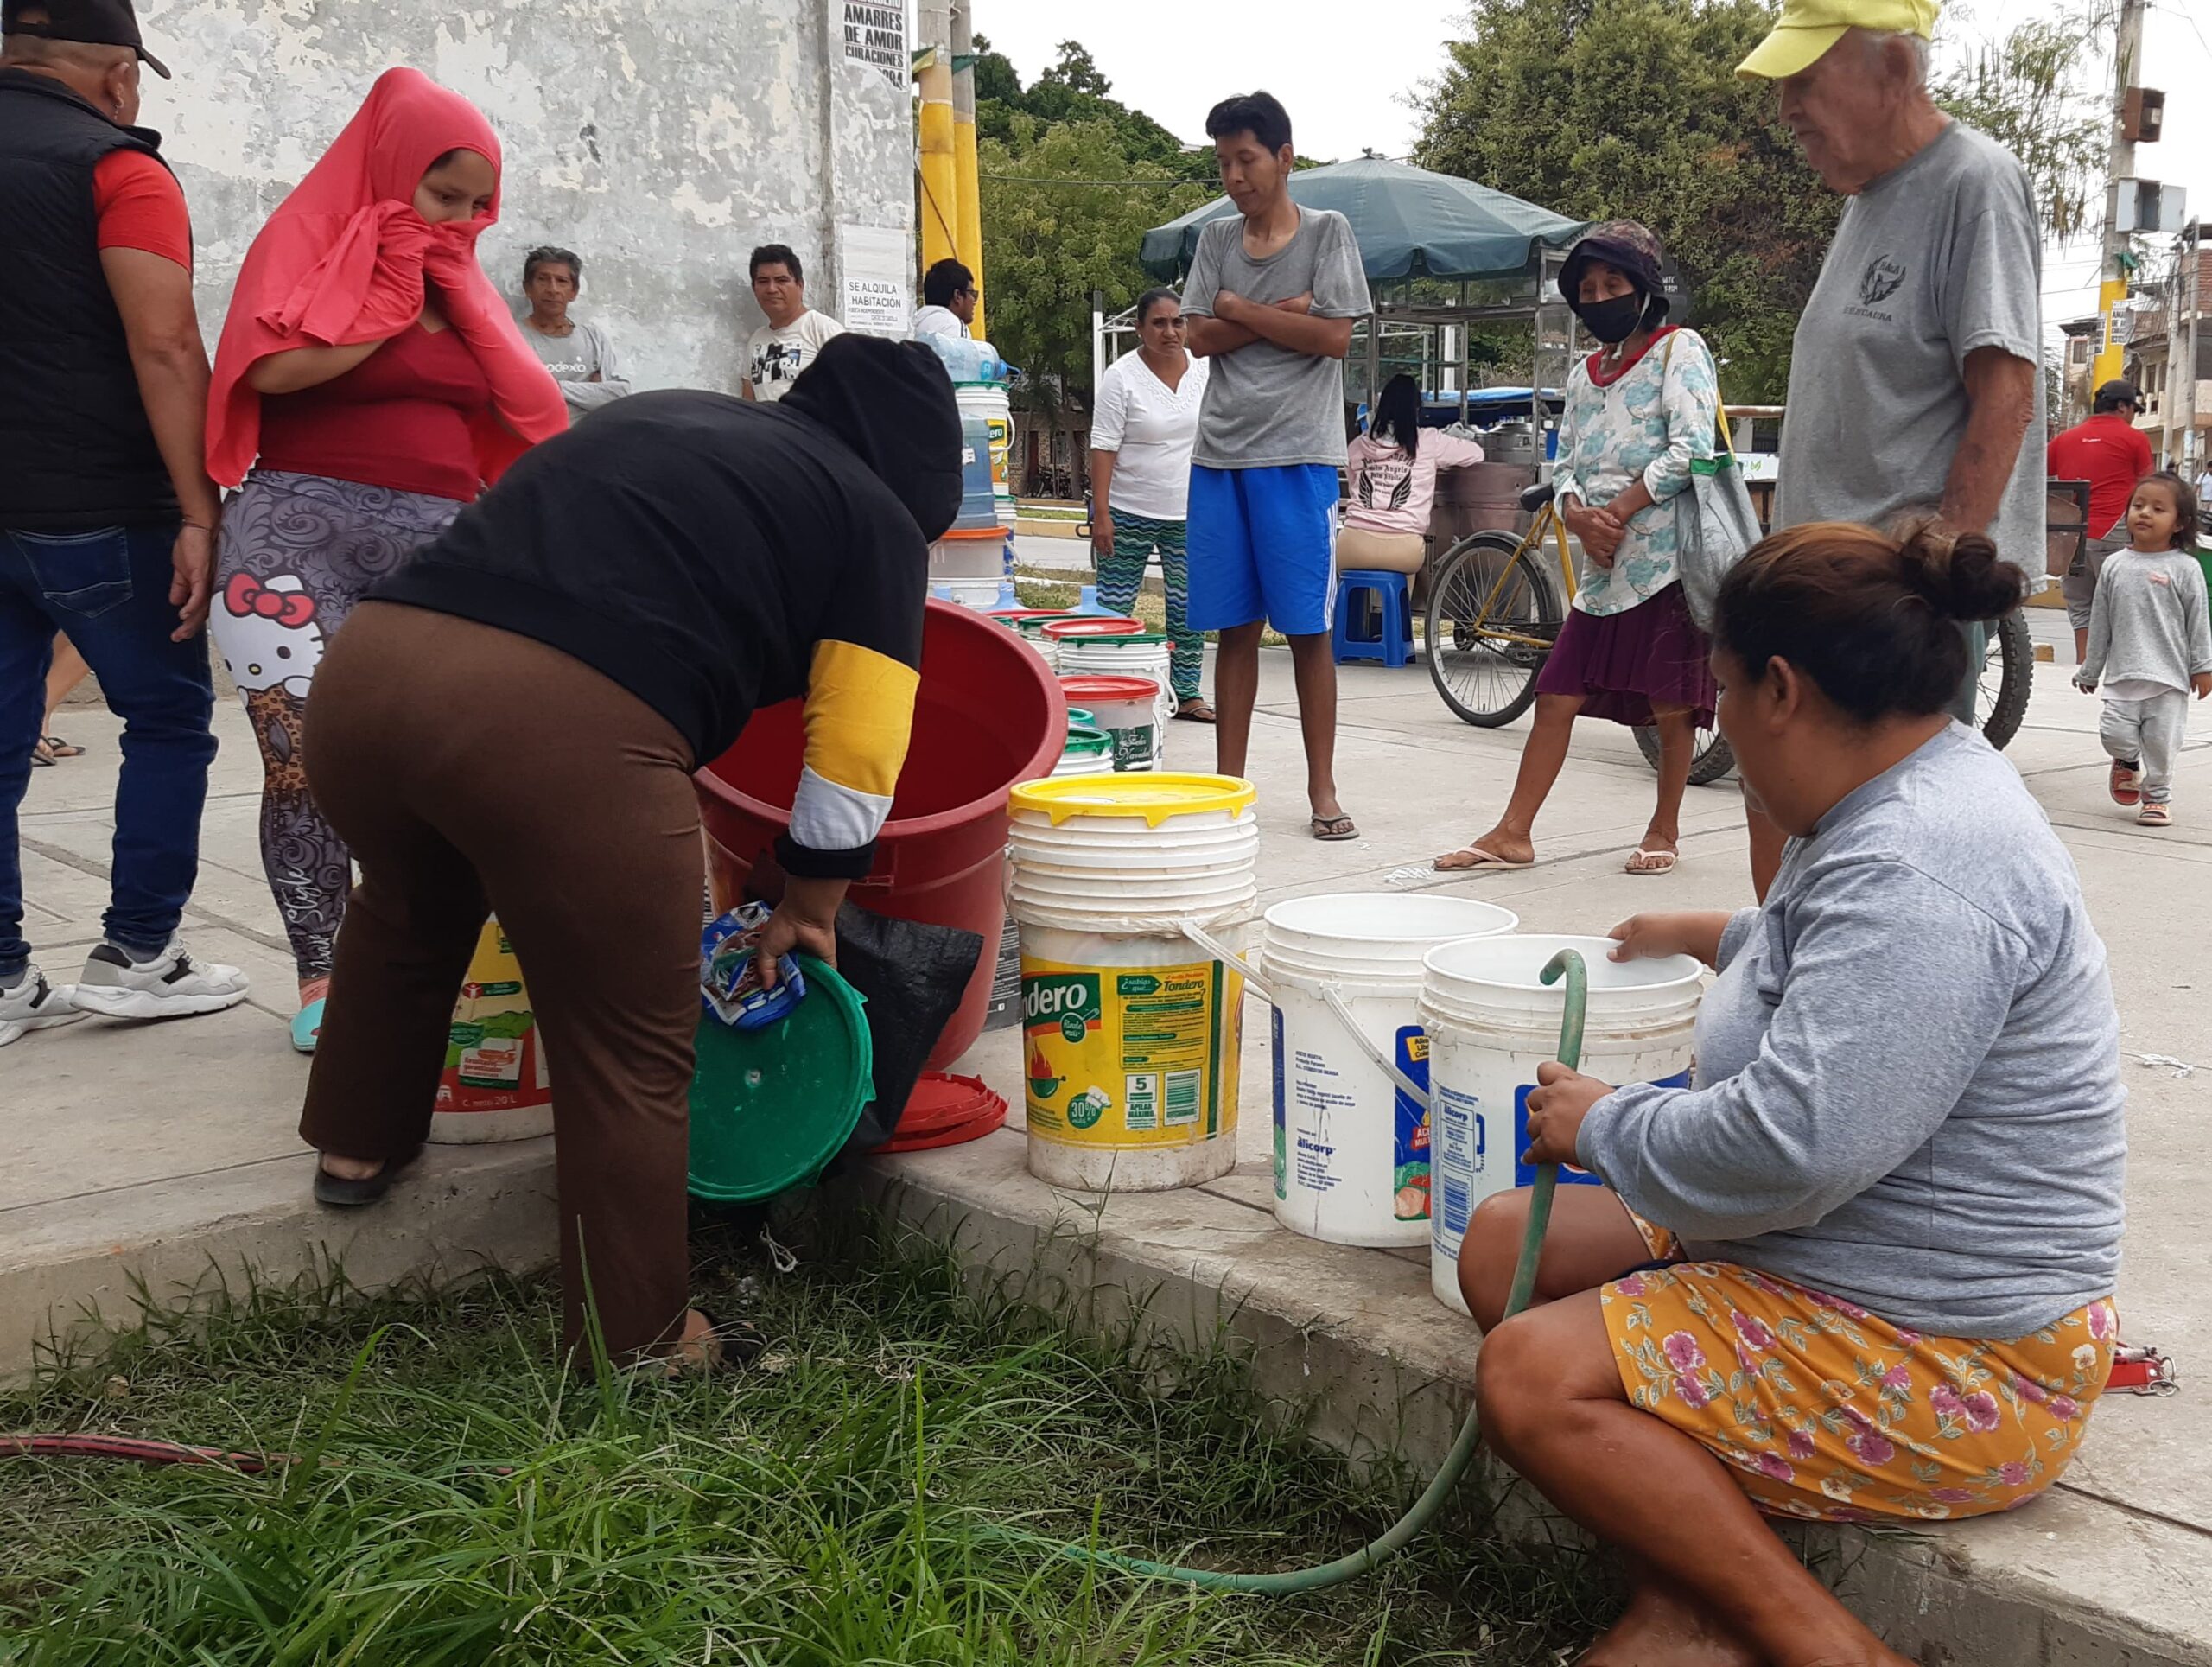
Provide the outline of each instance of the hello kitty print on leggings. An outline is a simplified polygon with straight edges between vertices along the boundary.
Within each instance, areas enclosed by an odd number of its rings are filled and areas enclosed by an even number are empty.
[[[265,869],[302,980],[327,977],[352,877],[349,853],[316,808],[308,790],[300,736],[314,676],[329,642],[362,595],[448,525],[461,506],[454,500],[298,474],[256,471],[226,500],[211,627],[217,650],[242,697],[265,766],[259,837]]]

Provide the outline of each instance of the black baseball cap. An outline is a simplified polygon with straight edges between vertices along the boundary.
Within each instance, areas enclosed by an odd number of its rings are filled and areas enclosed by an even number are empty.
[[[0,34],[16,35],[84,44],[131,48],[140,60],[166,80],[172,75],[168,67],[146,50],[130,0],[6,0],[0,6]]]
[[[2114,379],[2103,384],[2095,390],[2093,409],[2101,413],[2116,409],[2122,404],[2139,408],[2142,403],[2140,395],[2135,385],[2123,379]]]

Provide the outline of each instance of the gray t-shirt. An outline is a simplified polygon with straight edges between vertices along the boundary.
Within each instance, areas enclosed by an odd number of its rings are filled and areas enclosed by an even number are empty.
[[[2074,864],[2016,770],[1977,735],[1955,723],[1833,807],[1810,837],[1791,842],[1765,906],[1738,913],[1722,938],[1720,977],[1705,997],[1697,1023],[1694,1087],[1624,1087],[1597,1104],[1580,1127],[1578,1156],[1643,1217],[1677,1231],[1694,1259],[1739,1263],[1862,1307],[1891,1323],[1940,1336],[2018,1339],[2113,1290],[2120,1261],[2125,1140],[2119,1025],[2103,945],[2090,924]]]
[[[1223,469],[1309,464],[1342,467],[1347,453],[1341,360],[1304,354],[1263,340],[1212,359],[1192,461],[1195,465]],[[1357,319],[1372,309],[1363,268],[1348,220],[1338,213],[1300,207],[1300,228],[1285,247],[1261,261],[1243,252],[1243,218],[1230,213],[1204,226],[1181,302],[1185,315],[1212,318],[1215,296],[1224,289],[1262,304],[1311,293],[1312,316]]]
[[[2003,558],[2038,576],[2044,567],[2044,409],[2039,299],[2041,234],[2027,176],[2011,152],[1955,119],[1922,150],[1849,200],[1795,337],[1775,514],[1777,527],[1830,519],[1885,526],[1903,515],[1936,511],[1969,417],[1962,368],[1970,352],[1993,346],[2036,366],[2034,414],[1990,532]]]
[[[2177,549],[2148,553],[2126,548],[2112,555],[2098,575],[2086,657],[2076,674],[2077,683],[2155,684],[2171,690],[2188,690],[2194,677],[2212,671],[2212,625],[2202,572],[2192,554]]]
[[[537,329],[525,317],[520,323],[520,333],[558,383],[573,420],[632,391],[620,368],[609,338],[594,323],[571,316],[572,331],[566,336],[550,336]]]

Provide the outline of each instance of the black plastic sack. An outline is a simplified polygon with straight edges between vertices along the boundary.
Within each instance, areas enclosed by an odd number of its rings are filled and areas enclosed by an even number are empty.
[[[843,1153],[849,1157],[889,1141],[931,1051],[957,1008],[982,951],[981,935],[957,928],[916,923],[874,913],[849,902],[841,907],[836,921],[837,971],[862,996],[873,1048],[875,1099],[864,1111]]]

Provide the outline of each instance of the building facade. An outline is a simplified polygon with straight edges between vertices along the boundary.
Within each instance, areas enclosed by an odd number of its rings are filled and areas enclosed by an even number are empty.
[[[202,326],[213,343],[241,258],[259,226],[353,113],[378,73],[410,65],[477,103],[499,134],[505,152],[502,219],[480,245],[486,270],[518,304],[523,254],[543,242],[575,250],[586,268],[577,312],[607,329],[637,385],[737,388],[744,340],[762,319],[751,297],[746,257],[757,243],[788,243],[805,262],[810,303],[861,327],[902,334],[913,301],[913,128],[903,38],[888,41],[885,15],[905,8],[837,0],[505,0],[448,6],[337,4],[334,0],[151,0],[139,7],[150,48],[176,72],[174,82],[147,78],[144,123],[157,129],[193,208]]]

